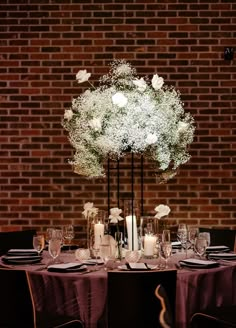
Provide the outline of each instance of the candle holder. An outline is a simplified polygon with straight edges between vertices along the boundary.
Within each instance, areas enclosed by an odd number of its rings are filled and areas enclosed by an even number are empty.
[[[139,216],[140,210],[139,212],[140,206],[139,201],[132,199],[125,199],[124,202],[124,212],[126,229],[128,242],[127,242],[129,251],[130,250],[136,250],[140,249],[140,243],[138,233],[138,222],[140,215]]]
[[[151,259],[155,256],[154,255],[156,244],[157,236],[151,233],[146,233],[144,237],[143,248],[143,254],[145,258]]]
[[[106,216],[106,211],[102,210],[98,210],[97,214],[93,216],[93,217],[88,223],[88,233],[87,240],[89,250],[90,248],[91,256],[95,256],[94,252],[98,253],[100,245],[104,236],[106,220],[107,214]]]

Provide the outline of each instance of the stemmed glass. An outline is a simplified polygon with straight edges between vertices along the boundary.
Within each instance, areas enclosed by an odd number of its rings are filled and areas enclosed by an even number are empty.
[[[69,247],[69,253],[71,250],[71,241],[73,240],[74,236],[74,229],[73,225],[69,224],[71,225],[67,225],[63,227],[63,238],[68,241]]]
[[[161,242],[161,252],[162,256],[165,260],[165,268],[168,268],[168,260],[171,256],[172,252],[172,246],[171,242],[167,242],[169,241],[165,242]]]
[[[38,253],[39,256],[42,250],[43,250],[45,246],[45,242],[44,235],[38,234],[40,235],[37,235],[33,236],[33,246],[34,248]]]
[[[61,246],[62,242],[61,239],[53,238],[49,240],[49,245],[48,249],[49,253],[53,260],[52,259],[52,263],[55,263],[56,259],[60,254],[61,250]]]
[[[98,256],[100,252],[100,243],[97,243],[97,238],[96,240],[94,233],[91,237],[90,244],[91,242],[91,247],[90,245],[93,254],[95,258],[95,271],[99,270],[98,269]]]
[[[101,243],[100,246],[100,255],[102,259],[104,262],[104,270],[107,271],[107,264],[109,260],[113,260],[114,262],[115,258],[115,253],[110,244]]]
[[[207,240],[205,238],[199,237],[197,239],[196,237],[195,244],[195,252],[201,257],[199,258],[203,258],[204,253],[205,254],[207,246]]]
[[[190,248],[194,250],[194,246],[196,238],[197,238],[199,233],[199,229],[196,227],[190,227],[188,231],[188,240],[190,244]]]
[[[186,258],[187,256],[187,247],[188,249],[187,245],[188,235],[187,225],[184,223],[180,223],[182,224],[179,224],[177,232],[177,236],[179,241],[180,241],[182,248],[183,250],[185,247],[186,251]]]

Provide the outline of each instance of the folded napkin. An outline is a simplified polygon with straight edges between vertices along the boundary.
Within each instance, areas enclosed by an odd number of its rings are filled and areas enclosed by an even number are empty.
[[[225,252],[230,251],[229,247],[222,245],[218,245],[220,246],[208,246],[206,249],[206,253],[221,252]]]
[[[34,249],[10,249],[9,251],[8,249],[7,256],[38,256],[38,252]]]
[[[100,265],[104,264],[104,261],[101,259],[96,259],[98,260],[92,259],[87,259],[89,260],[84,260],[82,263],[82,264],[87,265],[96,265],[96,264]]]
[[[208,256],[209,259],[213,259],[218,260],[216,259],[232,260],[236,260],[236,253],[230,253],[220,252],[218,253],[209,253]]]
[[[4,255],[6,256],[2,256],[2,258],[1,258],[4,263],[13,264],[28,264],[37,263],[41,261],[41,256],[30,256],[32,255],[26,256],[12,256]]]
[[[193,259],[187,259],[179,261],[180,266],[190,267],[195,268],[211,268],[219,266],[219,263],[218,263],[214,261],[206,260],[197,259],[191,258]]]
[[[50,272],[65,272],[63,273],[70,272],[76,272],[83,271],[87,270],[87,266],[83,264],[79,264],[76,262],[77,263],[69,262],[71,263],[53,264],[48,266],[47,270]]]
[[[126,263],[126,266],[128,270],[132,270],[136,271],[139,270],[151,270],[152,268],[152,266],[150,266],[146,263],[133,263],[129,262],[131,263]]]

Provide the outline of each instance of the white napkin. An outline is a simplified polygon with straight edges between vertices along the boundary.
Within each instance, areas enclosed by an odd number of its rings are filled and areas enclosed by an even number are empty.
[[[48,266],[47,270],[50,272],[67,273],[71,273],[76,272],[83,271],[87,270],[87,266],[82,264],[78,264],[78,262],[75,263],[71,262],[70,263],[54,264]]]
[[[38,252],[34,249],[12,249],[8,250],[8,253],[35,253],[36,251],[36,253]]]

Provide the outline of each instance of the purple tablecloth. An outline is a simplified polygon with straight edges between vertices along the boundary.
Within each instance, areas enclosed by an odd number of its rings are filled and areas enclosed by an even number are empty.
[[[85,328],[96,328],[99,320],[106,317],[107,273],[102,270],[86,274],[74,273],[55,273],[44,271],[37,271],[37,266],[28,267],[31,282],[33,294],[37,311],[48,312],[69,315],[75,317],[79,317],[85,324]],[[217,268],[196,270],[192,271],[188,270],[178,270],[177,277],[176,304],[176,328],[187,328],[192,314],[197,311],[202,310],[209,306],[222,305],[229,305],[236,304],[236,295],[234,292],[236,289],[236,261],[230,265],[222,266]],[[179,260],[178,254],[172,257],[172,264]],[[106,326],[104,322],[103,327]]]

